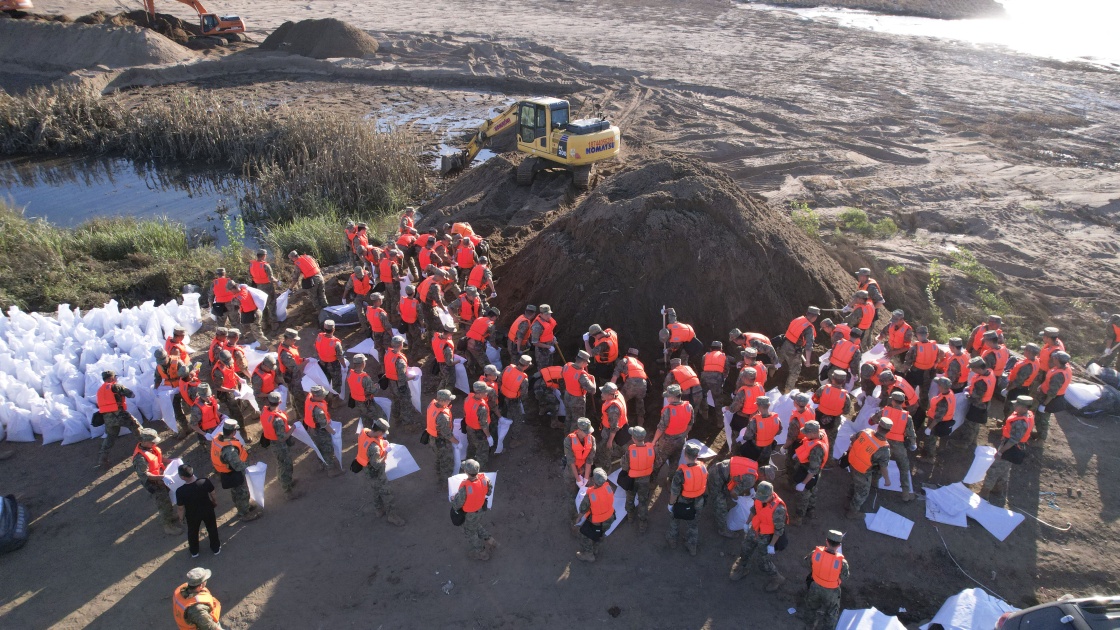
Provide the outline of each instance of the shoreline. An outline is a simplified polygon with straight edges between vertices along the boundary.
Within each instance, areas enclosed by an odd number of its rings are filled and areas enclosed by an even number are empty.
[[[767,0],[760,2],[749,2],[749,4],[769,5],[781,8],[835,8],[867,11],[873,13],[887,15],[917,17],[944,20],[960,20],[1001,16],[1006,14],[1004,7],[994,0]]]

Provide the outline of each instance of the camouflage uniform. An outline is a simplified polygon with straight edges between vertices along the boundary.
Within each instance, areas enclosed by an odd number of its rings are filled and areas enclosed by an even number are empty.
[[[311,438],[323,460],[320,464],[321,470],[328,470],[332,468],[331,462],[334,460],[334,448],[332,436],[326,427],[328,426],[330,422],[325,411],[321,408],[315,407],[312,411],[315,428],[308,427]]]
[[[608,409],[607,416],[604,420],[601,432],[601,438],[596,450],[596,465],[609,473],[614,460],[624,452],[627,434],[625,428],[620,429],[619,424],[622,420],[621,410],[616,405],[611,405]],[[608,443],[613,435],[614,439],[612,445],[608,449]]]
[[[795,472],[790,482],[796,485],[803,482],[806,476],[810,474],[814,476],[812,482],[806,485],[806,489],[797,493],[796,515],[800,518],[814,511],[821,472],[823,468],[825,455],[825,447],[820,443],[810,450],[807,463],[803,464],[798,460],[795,465]],[[788,452],[786,457],[790,459],[797,459],[793,452]]]
[[[645,411],[644,401],[648,390],[648,380],[641,378],[621,378],[627,373],[627,362],[635,357],[623,357],[616,363],[612,381],[622,380],[619,389],[626,401],[628,413],[629,424],[636,426],[644,423]]]
[[[594,394],[596,388],[594,383],[589,375],[580,375],[579,380],[583,395],[579,396],[573,396],[568,393],[563,385],[563,378],[561,382],[563,401],[566,412],[566,430],[571,433],[575,428],[576,420],[581,417],[586,417],[586,400],[588,394]],[[569,363],[565,368],[573,364]]]
[[[275,416],[272,421],[277,440],[270,445],[275,448],[274,452],[278,467],[278,478],[284,492],[290,492],[295,484],[293,480],[293,464],[289,447],[287,443],[291,433],[285,430],[284,419]]]
[[[810,578],[808,590],[805,596],[803,608],[807,623],[813,628],[836,628],[840,613],[841,591],[839,587],[833,589],[822,587]],[[843,582],[849,578],[849,566],[846,560],[843,560],[839,578]],[[805,559],[811,570],[811,562],[812,554]]]
[[[965,420],[959,430],[960,438],[968,449],[972,449],[981,430],[986,424],[988,412],[990,408],[990,402],[983,401],[986,392],[987,384],[981,379],[977,378],[972,381],[967,401],[970,407]],[[974,414],[983,416],[983,422],[977,422],[968,418]]]
[[[781,345],[780,363],[788,367],[789,371],[783,391],[787,392],[795,387],[800,376],[802,368],[805,363],[804,354],[806,348],[812,348],[815,337],[815,327],[811,325],[802,334],[801,343],[797,344],[787,340]]]
[[[485,469],[488,463],[490,448],[486,431],[479,429],[477,430],[467,426],[466,431],[468,443],[467,458],[477,461],[481,469]],[[487,411],[484,407],[480,406],[477,409],[477,421],[480,427],[484,427],[489,431],[489,415]]]
[[[365,469],[373,494],[373,505],[375,512],[379,515],[393,515],[394,499],[393,494],[389,486],[389,481],[386,475],[386,462],[380,458],[380,450],[376,442],[371,442],[367,448],[368,463],[366,464]]]
[[[696,420],[694,413],[686,428],[682,433],[675,435],[668,435],[663,432],[668,428],[670,416],[668,406],[663,410],[656,431],[660,431],[662,435],[655,445],[655,456],[654,471],[652,477],[655,481],[659,476],[662,466],[666,464],[675,469],[688,435]],[[669,403],[671,404],[689,405],[687,402]]]
[[[913,419],[908,413],[904,441],[888,440],[888,444],[891,460],[895,461],[899,469],[901,489],[904,494],[911,493],[911,472],[909,460],[909,446],[916,443],[916,435],[913,423]],[[873,417],[876,421],[879,419]]]
[[[275,306],[276,295],[274,285],[278,281],[270,263],[264,262],[264,270],[268,278],[268,282],[262,283],[253,283],[253,287],[265,293],[267,297],[265,308],[261,315],[261,324],[267,322],[272,326],[277,325]]]
[[[231,498],[239,516],[246,516],[252,509],[248,487],[243,473],[247,467],[247,463],[242,461],[239,456],[238,449],[233,446],[227,446],[221,449],[219,456],[220,460],[235,473],[240,473],[241,480],[240,484],[230,489]]]
[[[1047,398],[1052,396],[1057,397],[1057,393],[1065,383],[1065,375],[1060,372],[1056,372],[1050,379],[1048,386],[1048,391],[1042,391],[1041,386],[1042,380],[1037,380],[1040,389],[1039,389],[1036,397],[1036,401],[1041,404],[1045,402]],[[1047,439],[1050,426],[1051,418],[1053,414],[1048,411],[1039,411],[1035,413],[1037,436],[1038,440],[1043,441]],[[1047,370],[1040,370],[1040,376],[1045,376]],[[1054,363],[1060,363],[1055,360]]]
[[[515,423],[524,422],[524,402],[527,397],[530,378],[527,377],[522,380],[517,398],[508,398],[502,395],[500,405],[502,415]]]
[[[443,362],[439,364],[440,374],[440,379],[436,390],[442,389],[453,390],[455,385],[455,370],[454,349],[452,344],[446,344],[443,349]]]
[[[364,401],[354,400],[355,409],[359,416],[367,420],[377,419],[375,418],[386,419],[383,408],[373,398],[381,391],[375,384],[373,380],[367,373],[362,377],[360,382],[365,397]]]
[[[531,333],[530,342],[534,349],[534,358],[535,364],[539,369],[551,366],[553,362],[553,354],[551,345],[540,345],[540,337],[543,332],[543,326],[535,319],[530,329]]]
[[[983,482],[983,490],[989,493],[1002,493],[1005,499],[1009,490],[1010,475],[1013,466],[1012,462],[997,454],[995,460],[989,468]],[[1026,421],[1020,420],[1012,423],[1009,437],[1001,439],[1000,449],[1011,444],[1010,448],[1026,448],[1020,444],[1028,429]]]
[[[533,382],[532,387],[538,406],[538,415],[550,417],[554,419],[558,418],[560,401],[556,397],[555,392],[557,391],[547,386],[542,378],[538,374],[534,374],[531,378]]]
[[[188,607],[184,612],[184,618],[186,622],[199,630],[222,630],[222,626],[215,622],[211,614],[211,609],[209,605],[202,603],[197,603]],[[181,592],[186,599],[195,594],[195,593],[187,589],[181,589]]]
[[[135,472],[157,504],[158,512],[163,521],[165,527],[175,527],[179,525],[179,519],[172,504],[168,487],[164,483],[149,481],[148,476],[148,461],[138,452],[133,458],[132,465]]]
[[[574,523],[579,515],[575,503],[579,493],[579,487],[577,479],[573,476],[571,468],[576,459],[572,446],[572,440],[570,435],[564,437],[565,466],[564,470],[565,484],[568,491],[565,496],[570,522]],[[595,461],[597,445],[593,435],[589,435],[588,440],[592,446],[585,463],[590,464]],[[586,476],[590,479],[590,473]]]
[[[302,419],[303,405],[307,395],[302,386],[303,369],[302,364],[297,364],[293,356],[287,353],[278,353],[278,360],[284,367],[284,371],[281,375],[284,383],[289,391],[288,402],[288,411],[290,419],[297,420]]]
[[[948,438],[942,438],[932,433],[929,435],[924,435],[923,454],[927,457],[935,457],[936,451],[939,441]],[[929,409],[927,417],[938,418],[943,417],[947,410],[949,404],[948,399],[942,399],[935,405],[933,409]]]
[[[408,425],[419,424],[418,413],[413,405],[407,378],[407,364],[402,355],[396,359],[396,367],[397,373],[403,379],[395,382],[391,379],[387,390],[393,402],[390,422],[390,426],[398,426],[402,423]]]
[[[684,521],[685,533],[685,546],[694,556],[698,546],[698,528],[702,510],[705,504],[706,495],[702,495],[691,500],[695,508],[695,516],[692,520]],[[680,500],[689,501],[681,496],[684,480],[684,472],[678,467],[673,475],[670,486],[670,493],[669,504],[672,505]],[[667,538],[671,545],[675,545],[679,536],[679,528],[682,521],[671,515]],[[705,468],[702,463],[696,462],[695,466]]]
[[[465,520],[463,529],[471,551],[476,553],[484,550],[487,541],[493,539],[481,523],[481,514],[488,509],[485,501],[479,511],[465,513]],[[454,509],[461,510],[467,498],[466,487],[460,487],[453,500]],[[493,487],[487,478],[487,497],[493,493]],[[485,477],[479,472],[479,476]]]
[[[634,509],[637,521],[643,529],[648,521],[648,510],[652,487],[651,482],[651,476],[633,477],[633,489],[626,491],[627,510]],[[620,476],[629,474],[630,467],[629,456],[624,453],[621,462],[621,469]],[[638,501],[638,505],[634,505],[635,497]]]
[[[579,537],[580,539],[580,551],[586,554],[597,555],[600,551],[603,539],[602,536],[598,541],[594,541],[581,533]],[[578,512],[590,518],[591,504],[590,497],[586,494],[582,500]],[[597,525],[601,526],[604,533],[611,527],[617,518],[617,514],[613,514],[607,519]]]
[[[727,519],[730,510],[739,496],[748,496],[757,481],[757,477],[751,474],[743,475],[734,478],[730,477],[730,459],[726,459],[709,467],[707,498],[711,500],[713,504],[715,521],[720,535],[726,537],[737,536],[727,528]],[[735,482],[734,490],[727,489],[731,481]]]
[[[454,436],[450,408],[446,408],[445,412],[438,415],[436,421],[437,437],[430,440],[436,459],[435,469],[437,476],[437,485],[441,487],[445,486],[447,478],[455,474],[454,467],[454,446],[451,440]]]
[[[726,405],[725,399],[724,386],[728,372],[728,367],[731,363],[731,359],[727,357],[725,364],[724,372],[703,371],[700,376],[702,391],[703,394],[711,394],[713,400],[716,404],[716,409]],[[707,405],[706,397],[702,397],[702,404]]]
[[[887,471],[891,457],[889,447],[884,447],[877,450],[871,457],[871,465],[866,473],[860,473],[850,468],[852,483],[852,496],[849,505],[849,512],[853,514],[860,510],[870,494],[873,484],[883,471]]]
[[[759,534],[749,523],[744,531],[739,556],[739,563],[747,564],[756,550],[761,549],[759,564],[764,574],[778,577],[779,573],[773,561],[772,555],[768,553],[767,546],[771,545],[771,540],[776,541],[783,535],[786,524],[787,514],[786,507],[779,504],[774,508],[773,517],[774,533],[770,535]]]
[[[107,463],[109,453],[119,436],[121,426],[128,428],[134,435],[139,435],[141,427],[138,421],[126,410],[121,410],[102,414],[104,425],[105,435],[99,451],[99,456],[102,463]],[[114,391],[122,398],[133,398],[134,394],[131,390],[120,385],[114,385]],[[123,401],[119,397],[118,402]]]

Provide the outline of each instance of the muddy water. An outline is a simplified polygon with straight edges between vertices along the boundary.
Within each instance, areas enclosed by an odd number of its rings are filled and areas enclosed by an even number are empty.
[[[170,218],[192,229],[209,233],[223,241],[221,219],[216,210],[223,207],[236,210],[240,180],[222,172],[173,165],[157,166],[116,158],[66,157],[46,159],[20,158],[0,160],[0,197],[24,209],[26,216],[46,219],[55,225],[71,227],[97,217],[130,216],[141,218]]]

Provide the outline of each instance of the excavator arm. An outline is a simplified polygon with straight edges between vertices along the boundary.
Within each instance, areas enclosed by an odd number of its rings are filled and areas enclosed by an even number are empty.
[[[513,129],[517,126],[520,101],[508,107],[505,111],[495,117],[488,120],[475,132],[467,146],[457,154],[441,156],[441,176],[467,168],[490,139],[499,134]]]
[[[199,0],[176,0],[191,7],[198,13],[202,35],[207,36],[222,33],[244,33],[246,29],[244,22],[238,16],[224,16],[220,17],[207,10]],[[156,15],[155,6],[155,0],[144,0],[145,10],[153,19]]]

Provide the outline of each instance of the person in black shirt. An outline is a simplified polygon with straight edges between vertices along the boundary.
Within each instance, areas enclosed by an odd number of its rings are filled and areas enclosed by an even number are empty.
[[[208,478],[198,479],[194,476],[192,467],[188,465],[180,465],[177,472],[185,484],[176,489],[176,502],[180,517],[186,519],[189,548],[192,558],[199,556],[199,541],[200,525],[205,524],[212,552],[218,555],[221,547],[216,520],[215,508],[217,504],[215,497],[215,487]]]

